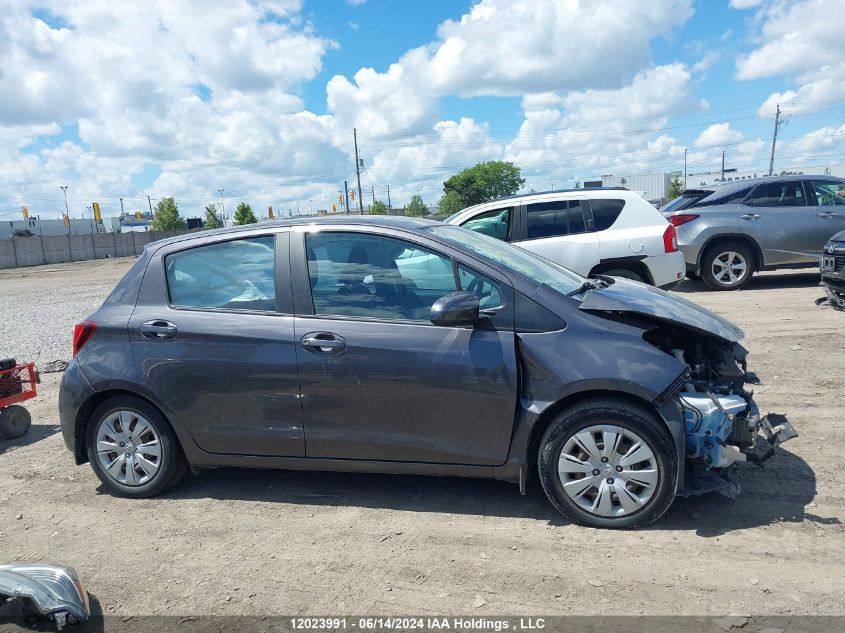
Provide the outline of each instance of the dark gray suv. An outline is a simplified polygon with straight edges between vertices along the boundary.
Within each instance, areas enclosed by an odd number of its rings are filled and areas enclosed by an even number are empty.
[[[731,476],[736,461],[764,461],[793,431],[785,419],[762,418],[744,384],[751,380],[739,329],[702,308],[660,290],[632,281],[602,277],[589,280],[504,242],[465,229],[424,220],[335,217],[330,219],[251,225],[179,237],[150,244],[98,311],[75,328],[74,357],[62,380],[59,404],[63,435],[78,464],[88,461],[107,489],[123,496],[144,497],[167,491],[190,468],[229,466],[492,477],[525,485],[531,472],[537,472],[553,506],[577,522],[608,527],[645,525],[665,513],[675,494],[738,490]]]
[[[722,184],[714,189],[688,190],[661,210],[670,222],[675,225],[679,250],[684,254],[689,278],[700,278],[711,290],[735,290],[746,286],[755,271],[818,266],[822,248],[832,235],[845,229],[845,180],[830,176],[812,176],[798,175],[741,180]]]

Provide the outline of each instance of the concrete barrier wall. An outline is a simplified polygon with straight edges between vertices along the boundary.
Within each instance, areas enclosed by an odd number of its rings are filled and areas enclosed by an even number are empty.
[[[82,234],[54,236],[15,237],[8,239],[0,239],[0,269],[119,257],[142,255],[145,246],[151,242],[190,232],[185,230],[117,233]]]

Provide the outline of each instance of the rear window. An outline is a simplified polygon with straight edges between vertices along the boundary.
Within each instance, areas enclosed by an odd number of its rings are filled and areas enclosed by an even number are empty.
[[[664,214],[683,210],[692,206],[713,192],[682,194],[659,209]]]
[[[618,218],[625,205],[625,201],[621,199],[591,199],[589,203],[591,208],[595,224],[596,231],[602,231],[610,228]]]
[[[724,204],[737,204],[743,201],[747,197],[753,186],[749,186],[736,190],[725,192],[716,191],[707,197],[695,204],[696,207],[708,206]]]

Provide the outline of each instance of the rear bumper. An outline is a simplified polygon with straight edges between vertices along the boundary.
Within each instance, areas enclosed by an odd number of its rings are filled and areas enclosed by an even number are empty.
[[[642,264],[646,266],[654,286],[666,289],[670,288],[684,279],[686,271],[683,253],[678,252],[646,257],[642,260]]]
[[[59,414],[62,433],[66,446],[75,456],[77,463],[80,463],[79,451],[84,450],[77,441],[78,437],[76,426],[79,412],[83,405],[95,392],[83,374],[75,358],[68,366],[64,372],[59,391]]]

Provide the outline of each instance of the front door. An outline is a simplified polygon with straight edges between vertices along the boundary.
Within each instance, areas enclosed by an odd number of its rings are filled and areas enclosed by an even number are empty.
[[[819,231],[816,252],[820,253],[824,246],[834,234],[845,230],[845,180],[837,180],[827,179],[806,182],[811,190],[811,198],[815,198],[814,202]]]
[[[759,245],[763,253],[765,265],[777,265],[806,263],[816,259],[812,254],[819,252],[817,217],[805,194],[803,183],[799,180],[765,182],[755,187],[743,204],[738,205],[740,230],[754,238]]]
[[[516,401],[516,359],[509,286],[426,246],[382,232],[324,230],[291,234],[292,241],[301,240],[299,258],[292,244],[292,273],[304,289],[308,306],[301,306],[300,295],[295,291],[296,308],[295,329],[307,457],[460,464],[495,465],[505,462],[513,426]],[[482,308],[495,313],[488,324],[476,327],[441,327],[430,323],[430,307],[438,298],[460,289],[477,292]]]
[[[213,242],[188,249],[175,250],[153,257],[144,280],[138,302],[129,323],[130,346],[136,366],[154,395],[176,414],[199,447],[213,453],[284,456],[305,456],[300,406],[292,310],[283,310],[284,292],[290,305],[288,272],[276,274],[275,261],[283,271],[288,271],[287,232],[277,236],[269,235]]]

